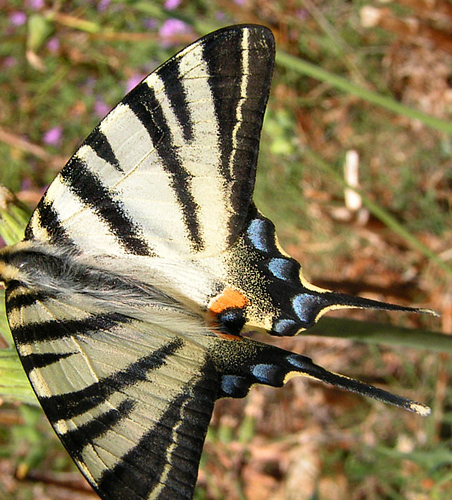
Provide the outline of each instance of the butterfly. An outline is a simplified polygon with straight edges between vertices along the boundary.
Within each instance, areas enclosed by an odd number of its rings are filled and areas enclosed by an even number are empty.
[[[223,397],[243,398],[254,383],[280,387],[293,376],[306,376],[425,415],[430,408],[322,368],[309,358],[248,338],[243,332],[261,330],[277,336],[292,336],[310,327],[328,310],[339,308],[369,308],[424,312],[317,288],[304,280],[299,263],[280,248],[273,224],[252,203],[261,129],[274,66],[275,44],[271,30],[257,25],[230,26],[205,36],[171,58],[134,88],[94,129],[52,183],[32,215],[22,243],[0,250],[0,279],[5,283],[7,315],[20,359],[48,419],[76,464],[102,500],[189,499],[193,496],[202,449],[215,401]]]

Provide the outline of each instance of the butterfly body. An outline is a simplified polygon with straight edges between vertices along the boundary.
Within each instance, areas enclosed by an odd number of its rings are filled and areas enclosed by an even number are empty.
[[[229,27],[202,38],[166,62],[127,95],[91,133],[50,186],[32,216],[23,242],[0,251],[0,279],[5,283],[8,319],[23,366],[53,427],[73,459],[103,500],[192,499],[203,443],[215,401],[222,397],[244,397],[254,383],[280,387],[293,375],[304,375],[424,414],[429,412],[424,406],[318,367],[308,358],[241,336],[245,330],[262,330],[274,335],[293,335],[313,325],[324,312],[339,307],[409,309],[319,289],[305,281],[299,264],[280,248],[273,223],[258,211],[252,200],[260,134],[274,62],[274,40],[268,28],[250,25]]]

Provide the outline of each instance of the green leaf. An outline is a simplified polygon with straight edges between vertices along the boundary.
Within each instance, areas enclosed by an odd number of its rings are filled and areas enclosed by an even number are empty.
[[[22,240],[24,236],[24,230],[30,218],[31,214],[30,210],[15,197],[13,193],[3,186],[0,185],[0,237],[4,240],[7,245],[12,245]]]

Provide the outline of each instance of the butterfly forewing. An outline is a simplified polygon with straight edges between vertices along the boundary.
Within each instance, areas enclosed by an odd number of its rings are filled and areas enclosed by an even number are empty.
[[[59,244],[68,242],[81,250],[92,254],[115,253],[184,258],[190,256],[214,255],[228,248],[242,228],[252,197],[260,133],[273,68],[274,44],[272,34],[263,27],[245,27],[219,31],[187,48],[155,71],[124,98],[85,141],[50,187],[34,214],[27,232],[27,237]]]

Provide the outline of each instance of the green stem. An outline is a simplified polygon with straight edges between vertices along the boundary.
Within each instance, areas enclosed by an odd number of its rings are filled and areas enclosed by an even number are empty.
[[[297,72],[325,82],[338,89],[361,98],[367,101],[382,107],[388,110],[414,120],[419,120],[424,124],[438,130],[452,135],[452,123],[439,119],[427,114],[404,105],[391,98],[367,89],[353,83],[344,78],[329,72],[316,65],[281,51],[277,51],[276,60],[280,65]]]
[[[375,344],[383,344],[421,349],[437,352],[452,353],[452,336],[422,329],[414,329],[406,328],[389,324],[383,324],[339,318],[322,317],[317,324],[304,333],[304,335],[311,335],[341,338]]]

